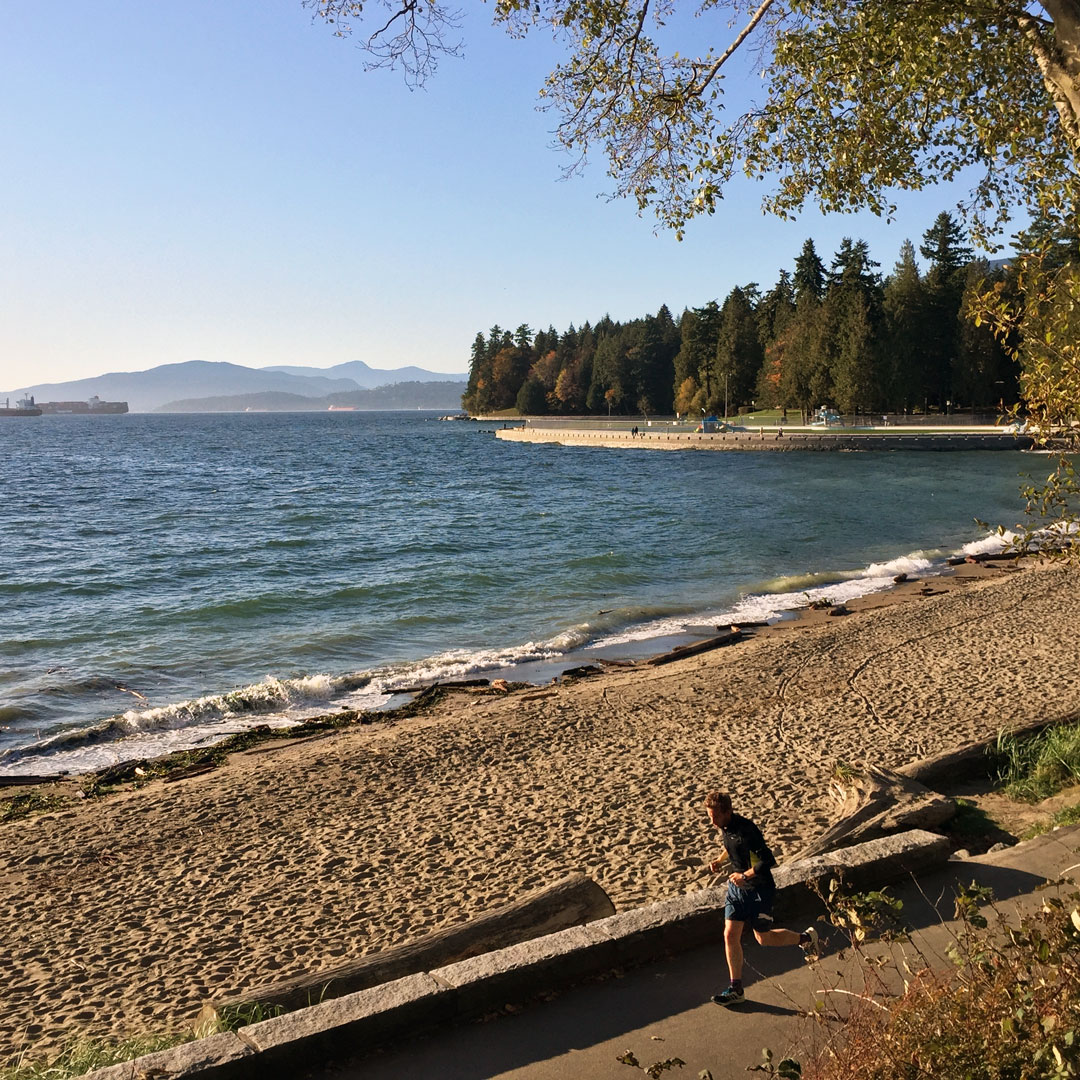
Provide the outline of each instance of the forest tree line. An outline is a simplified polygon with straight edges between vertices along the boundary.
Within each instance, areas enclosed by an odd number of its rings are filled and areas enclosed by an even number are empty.
[[[751,407],[797,409],[804,418],[824,404],[846,413],[998,410],[1017,401],[1019,368],[1007,349],[970,317],[968,307],[978,292],[999,281],[1004,289],[1015,287],[1008,269],[974,258],[962,230],[949,213],[941,213],[924,236],[919,249],[929,267],[920,273],[913,243],[905,240],[892,273],[882,278],[865,242],[845,238],[827,267],[808,238],[795,261],[793,274],[782,270],[778,281],[764,294],[756,282],[734,288],[723,301],[685,309],[677,320],[665,304],[655,314],[620,323],[606,315],[594,324],[534,332],[525,324],[510,332],[498,326],[475,337],[463,407],[473,415],[516,408],[523,414],[728,415]]]

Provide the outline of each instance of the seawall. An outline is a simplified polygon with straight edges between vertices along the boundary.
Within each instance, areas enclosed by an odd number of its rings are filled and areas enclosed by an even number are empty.
[[[1026,450],[1033,445],[1032,437],[995,431],[921,432],[895,432],[883,430],[860,432],[822,431],[793,431],[769,428],[752,431],[713,433],[641,429],[636,436],[627,430],[605,430],[601,428],[580,428],[546,427],[531,423],[524,427],[496,430],[496,437],[505,441],[599,447],[668,450],[754,451],[786,452],[801,451],[925,451]]]

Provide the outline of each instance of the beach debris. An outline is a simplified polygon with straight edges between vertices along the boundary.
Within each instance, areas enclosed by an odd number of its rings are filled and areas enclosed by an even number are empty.
[[[143,694],[135,690],[123,686],[119,683],[115,684],[115,689],[132,695],[141,701],[149,703],[149,699]]]
[[[496,679],[491,681],[490,688],[503,693],[509,692],[510,687],[506,679]]]
[[[681,646],[677,646],[668,652],[650,658],[645,662],[650,666],[659,666],[685,657],[694,655],[743,640],[743,633],[737,628],[733,628],[729,631],[703,641]]]
[[[908,581],[908,573],[901,573],[893,577],[893,583],[899,584]]]
[[[956,815],[955,800],[942,795],[909,776],[866,763],[860,767],[845,764],[838,767],[830,784],[830,794],[839,805],[840,813],[838,821],[811,844],[796,855],[795,859],[806,859],[871,839],[908,829],[936,829]]]
[[[561,674],[561,678],[581,678],[590,677],[601,673],[601,668],[595,665],[583,665],[564,670]]]
[[[828,609],[827,614],[830,616],[841,616],[851,614],[851,610],[843,604],[839,604]]]

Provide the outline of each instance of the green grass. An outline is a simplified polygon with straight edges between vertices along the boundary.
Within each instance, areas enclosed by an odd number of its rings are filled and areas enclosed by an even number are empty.
[[[995,755],[998,767],[998,778],[1006,795],[1019,801],[1036,802],[1053,795],[1067,786],[1080,782],[1080,723],[1050,727],[1038,734],[1021,738],[1005,733],[999,736]]]
[[[1059,827],[1080,824],[1080,802],[1071,806],[1063,808],[1052,815],[1048,821],[1031,827],[1021,839],[1030,839]]]
[[[948,829],[953,835],[974,837],[991,835],[1000,831],[998,824],[984,811],[971,801],[963,798],[955,798],[957,809],[955,815],[948,824]]]
[[[72,1040],[54,1058],[40,1061],[26,1061],[24,1056],[0,1068],[0,1080],[68,1080],[107,1066],[128,1062],[143,1055],[170,1048],[191,1040],[189,1035],[140,1035],[122,1040],[98,1038],[80,1038]]]

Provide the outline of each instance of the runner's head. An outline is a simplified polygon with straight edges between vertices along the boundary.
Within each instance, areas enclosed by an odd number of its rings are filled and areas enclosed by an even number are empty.
[[[732,808],[732,803],[730,795],[716,791],[709,791],[705,798],[705,806],[711,822],[715,827],[722,828],[730,822],[733,813]]]

